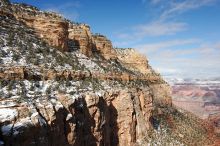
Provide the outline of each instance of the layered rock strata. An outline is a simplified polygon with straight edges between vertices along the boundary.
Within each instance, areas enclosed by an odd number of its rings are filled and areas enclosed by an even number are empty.
[[[148,61],[146,57],[138,52],[131,48],[126,48],[128,49],[115,49],[117,53],[118,60],[127,68],[131,70],[139,72],[147,76],[152,76],[149,78],[155,77],[159,77],[156,79],[160,80],[163,80],[160,76],[159,74],[152,70],[151,66],[148,63]],[[171,98],[169,98],[171,94],[171,89],[169,85],[164,82],[165,83],[159,84],[151,84],[150,86],[154,94],[154,102],[161,106],[164,106],[171,105],[172,101]]]
[[[37,36],[45,40],[49,45],[54,46],[58,48],[62,51],[68,51],[68,22],[58,15],[54,13],[44,12],[40,11],[36,8],[24,5],[12,5],[12,8],[14,16],[20,21],[24,22],[28,27],[33,28],[36,32]]]
[[[109,59],[116,59],[117,57],[115,49],[114,50],[111,42],[111,41],[106,38],[106,37],[102,35],[96,34],[97,35],[93,35],[93,39],[95,44],[95,51],[99,53],[100,53],[100,55],[104,57],[104,58],[108,60]]]
[[[133,49],[132,48],[122,49],[124,48],[120,49],[119,47],[119,49],[115,49],[117,53],[118,60],[125,66],[130,69],[138,71],[142,73],[142,74],[146,74],[151,73],[152,70],[148,63],[148,62],[147,58],[143,55],[139,53]]]
[[[62,51],[71,51],[77,49],[87,56],[91,56],[94,52],[98,53],[106,59],[117,59],[116,51],[113,47],[111,41],[104,36],[99,34],[92,35],[90,28],[87,24],[78,24],[70,22],[64,19],[59,15],[55,13],[51,12],[43,12],[39,10],[35,7],[22,4],[14,4],[12,5],[7,1],[2,0],[2,7],[6,7],[15,18],[25,24],[29,27],[34,29],[38,37],[43,39],[50,45],[58,48]]]
[[[92,50],[94,46],[93,43],[91,31],[89,26],[85,24],[77,24],[69,23],[69,29],[68,27],[69,37],[69,47],[75,50],[78,49],[84,54],[87,56],[91,56],[92,54]]]
[[[101,80],[110,80],[129,81],[135,81],[139,80],[148,82],[154,84],[166,84],[161,78],[160,76],[157,76],[153,74],[150,74],[147,76],[138,77],[134,75],[131,75],[127,73],[112,73],[114,72],[109,73],[105,73],[93,72],[85,71],[67,70],[69,69],[61,70],[51,70],[39,68],[34,68],[34,69],[26,67],[18,66],[20,67],[1,67],[0,70],[0,79],[5,80],[67,80],[76,79],[93,78]],[[39,71],[36,74],[35,71]]]
[[[133,50],[122,51],[116,50],[112,47],[112,42],[102,35],[92,35],[89,26],[82,24],[74,24],[54,13],[43,12],[34,7],[22,4],[10,4],[5,0],[0,0],[1,4],[1,8],[6,7],[0,10],[1,19],[5,22],[0,24],[0,30],[5,33],[0,34],[1,57],[0,78],[0,145],[11,146],[34,146],[38,145],[53,146],[118,146],[122,146],[147,145],[148,131],[153,127],[151,122],[153,110],[155,105],[159,105],[163,108],[171,105],[171,100],[168,86],[159,75],[155,73],[149,65],[147,59]],[[11,31],[15,28],[21,27],[19,31]],[[26,33],[26,37],[16,37]],[[33,64],[31,58],[36,59]],[[12,32],[13,37],[8,36]],[[44,46],[43,40],[47,43]],[[62,69],[65,67],[71,69]]]
[[[37,101],[32,105],[22,104],[24,105],[15,105],[8,110],[7,116],[11,118],[6,119],[0,117],[2,134],[1,139],[2,137],[6,145],[51,145],[55,146],[66,145],[94,146],[97,145],[101,146],[104,145],[108,146],[121,145],[125,145],[132,146],[139,140],[143,139],[146,135],[146,131],[150,126],[148,122],[152,108],[152,98],[147,90],[135,89],[131,89],[130,91],[124,90],[119,90],[111,91],[98,95],[94,93],[88,93],[74,99],[71,97],[61,94],[57,96],[57,99],[52,99],[49,101],[41,100],[41,102]],[[13,104],[13,101],[9,102]],[[2,112],[1,108],[0,112]]]

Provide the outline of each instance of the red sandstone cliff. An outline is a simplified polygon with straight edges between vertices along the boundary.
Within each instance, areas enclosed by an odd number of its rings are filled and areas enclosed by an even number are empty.
[[[175,120],[169,112],[172,112],[171,103],[170,90],[168,84],[162,79],[160,75],[155,73],[148,63],[147,58],[132,49],[125,49],[121,50],[112,48],[112,42],[102,35],[92,35],[89,25],[72,23],[53,13],[43,12],[34,7],[25,5],[14,4],[10,5],[7,0],[0,0],[1,4],[0,15],[2,22],[0,25],[2,32],[0,42],[0,56],[1,54],[0,79],[0,145],[12,146],[40,145],[61,146],[118,146],[128,146],[152,144],[161,139],[167,144],[177,145],[181,143],[173,138],[159,136],[153,138],[154,134],[158,134],[160,131],[154,132],[162,123],[157,123],[157,118],[161,118],[170,121],[167,126],[174,127],[182,124],[175,125],[171,122]],[[15,28],[23,31],[17,31]],[[45,41],[46,45],[42,42]]]

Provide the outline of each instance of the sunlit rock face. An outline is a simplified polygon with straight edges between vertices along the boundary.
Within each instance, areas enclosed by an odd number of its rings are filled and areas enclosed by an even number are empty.
[[[4,14],[11,15],[17,19],[18,21],[22,22],[29,27],[34,29],[35,32],[38,37],[43,39],[44,40],[50,45],[58,48],[62,51],[68,51],[68,22],[59,15],[55,13],[41,11],[35,7],[23,4],[13,4],[11,5],[8,0],[1,0],[0,2],[1,10],[4,11]]]
[[[73,49],[79,49],[81,53],[85,54],[87,56],[91,56],[92,54],[93,43],[92,40],[92,36],[89,25],[83,24],[79,24],[69,23],[69,30],[68,28],[69,34],[69,46]]]
[[[105,36],[97,34],[98,35],[93,35],[93,38],[95,46],[95,51],[97,51],[102,56],[106,59],[115,59],[117,58],[115,48],[114,50],[111,42],[111,41],[106,38]]]
[[[195,145],[193,138],[197,138],[197,142],[204,144],[205,141],[209,142],[204,134],[198,136],[195,134],[206,131],[193,119],[188,117],[184,114],[179,112],[171,106],[170,88],[160,75],[153,70],[148,63],[147,58],[132,49],[117,49],[112,47],[112,43],[105,36],[98,34],[92,34],[89,26],[85,24],[74,23],[69,21],[54,13],[43,12],[35,7],[24,4],[10,4],[6,1],[1,0],[0,19],[1,19],[0,28],[0,102],[0,145],[9,146],[113,146],[172,145],[190,144]],[[189,129],[185,133],[181,134],[185,129]],[[181,138],[186,137],[187,143]]]
[[[136,65],[143,66],[148,65],[147,60],[139,55],[131,56],[131,54],[138,54],[134,51],[128,54],[132,62],[129,66],[125,65],[128,60],[122,58],[112,46],[112,42],[104,36],[100,35],[92,35],[89,25],[72,23],[53,13],[43,12],[34,7],[26,5],[4,3],[5,9],[1,9],[1,19],[3,19],[1,26],[2,32],[0,41],[1,53],[1,62],[0,75],[1,83],[0,96],[3,100],[0,101],[0,119],[1,125],[0,142],[7,146],[46,145],[61,146],[80,145],[84,146],[95,145],[105,145],[109,146],[120,145],[134,146],[138,142],[146,143],[145,139],[151,126],[150,119],[152,115],[153,105],[153,100],[156,90],[152,90],[149,84],[164,84],[158,75],[144,76],[147,72],[142,73],[140,69],[135,68]],[[152,73],[152,70],[146,66],[146,70]],[[166,98],[171,98],[167,96],[160,95]],[[160,90],[160,86],[156,89]]]
[[[151,73],[151,69],[152,70],[148,63],[148,62],[147,58],[143,55],[139,53],[133,49],[132,48],[122,49],[118,48],[120,49],[116,49],[118,59],[126,66],[129,68],[136,70],[144,74],[148,74]]]
[[[43,12],[34,7],[26,5],[21,5],[17,4],[11,6],[13,13],[17,20],[21,21],[24,23],[29,27],[34,29],[38,37],[43,39],[50,45],[58,48],[62,51],[68,51],[68,22],[62,18],[62,17],[55,13]]]

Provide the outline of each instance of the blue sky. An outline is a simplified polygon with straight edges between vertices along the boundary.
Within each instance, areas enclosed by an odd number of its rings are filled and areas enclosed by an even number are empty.
[[[55,11],[74,21],[86,23],[90,25],[93,33],[97,32],[105,35],[112,40],[114,47],[125,47],[134,48],[147,56],[153,68],[157,70],[165,76],[183,77],[209,78],[208,77],[220,76],[220,0],[61,0],[11,0],[14,2],[22,2],[34,5],[43,10]]]

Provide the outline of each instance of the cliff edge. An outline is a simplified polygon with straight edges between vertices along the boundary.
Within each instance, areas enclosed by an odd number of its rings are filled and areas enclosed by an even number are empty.
[[[50,12],[44,12],[35,7],[24,4],[12,4],[7,0],[0,0],[0,64],[0,146],[35,146],[40,145],[49,146],[117,146],[152,145],[187,145],[192,143],[195,138],[201,143],[211,143],[204,133],[201,137],[197,137],[197,133],[205,132],[205,129],[200,126],[195,118],[190,125],[181,126],[182,122],[179,118],[191,119],[186,114],[180,113],[171,104],[171,98],[169,85],[162,78],[162,77],[151,68],[146,57],[140,54],[133,49],[125,49],[113,48],[110,40],[103,35],[97,34],[93,34],[87,24],[81,24],[72,22],[62,17],[58,14]],[[191,129],[181,135],[181,130],[185,128]],[[193,135],[188,136],[189,132]]]

